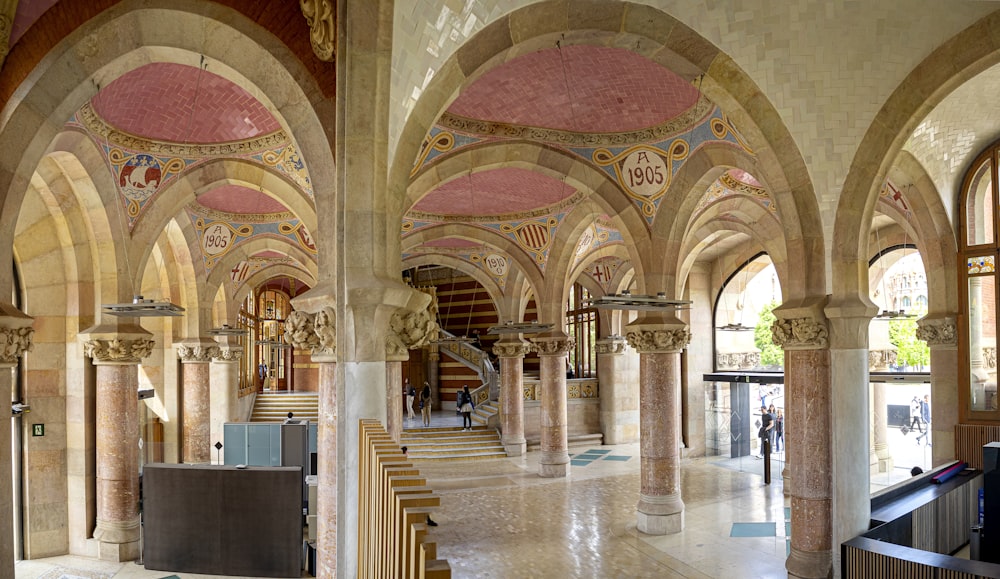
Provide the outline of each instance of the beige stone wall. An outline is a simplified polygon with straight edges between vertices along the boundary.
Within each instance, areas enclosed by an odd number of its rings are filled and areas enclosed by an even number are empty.
[[[600,432],[600,401],[596,399],[583,400],[579,399],[568,399],[567,404],[567,431],[569,436],[581,434],[591,434]],[[538,441],[541,436],[541,403],[537,401],[524,401],[524,436],[527,441]]]

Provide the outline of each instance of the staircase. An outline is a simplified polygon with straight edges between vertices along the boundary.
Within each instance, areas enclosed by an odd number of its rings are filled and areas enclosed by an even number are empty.
[[[287,418],[288,412],[293,412],[295,420],[308,420],[313,423],[318,422],[318,393],[305,392],[301,393],[273,393],[266,392],[257,394],[250,422],[280,422]]]
[[[490,430],[495,430],[499,428],[499,409],[496,401],[488,400],[488,401],[477,404],[474,411],[471,416],[474,425],[483,427]]]
[[[497,431],[474,426],[472,430],[467,432],[458,427],[444,428],[426,428],[411,430],[404,430],[401,437],[401,446],[407,446],[409,459],[432,461],[461,461],[503,458],[507,456]]]

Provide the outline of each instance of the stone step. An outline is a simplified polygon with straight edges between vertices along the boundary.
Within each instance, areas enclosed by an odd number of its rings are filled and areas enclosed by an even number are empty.
[[[499,435],[496,431],[478,427],[466,432],[458,427],[442,428],[415,429],[402,432],[400,445],[408,447],[408,456],[415,461],[452,461],[489,459],[506,457],[506,453],[501,443]]]
[[[318,421],[318,394],[305,393],[301,394],[284,394],[264,393],[257,396],[251,418],[251,422],[281,422],[287,417],[288,412],[292,412],[295,419],[308,420],[314,422]]]

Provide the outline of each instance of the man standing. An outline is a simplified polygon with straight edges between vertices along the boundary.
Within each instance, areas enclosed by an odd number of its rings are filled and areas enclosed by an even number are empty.
[[[921,403],[918,397],[914,396],[910,404],[910,419],[909,430],[914,430],[915,429],[922,433],[924,432],[921,422]]]
[[[930,430],[930,423],[931,419],[929,401],[929,395],[925,395],[923,399],[920,402],[920,418],[923,423],[927,425],[927,429],[921,432],[920,436],[916,437],[918,446],[922,437],[928,446],[932,445],[930,444],[928,437]]]
[[[414,420],[415,416],[413,408],[413,404],[416,396],[416,392],[412,385],[410,385],[408,378],[405,381],[404,387],[406,398],[406,409],[408,413],[408,418],[410,421]]]
[[[773,436],[774,418],[765,406],[761,406],[761,419],[762,425],[759,432],[759,436],[761,440],[761,451],[760,458],[768,458],[770,454],[771,441]]]

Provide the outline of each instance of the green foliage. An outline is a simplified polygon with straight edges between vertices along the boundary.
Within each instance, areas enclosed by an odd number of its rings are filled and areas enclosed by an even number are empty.
[[[889,336],[890,342],[897,347],[897,364],[912,367],[916,369],[922,369],[930,364],[929,348],[926,343],[916,337],[916,331],[917,325],[914,319],[889,320]]]
[[[771,328],[776,318],[772,311],[780,304],[773,300],[764,306],[759,313],[758,322],[754,329],[756,347],[761,351],[761,366],[777,366],[782,367],[784,360],[784,353],[781,347],[775,344],[772,339]]]

